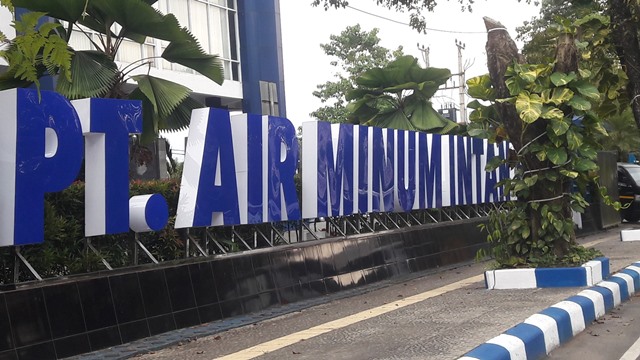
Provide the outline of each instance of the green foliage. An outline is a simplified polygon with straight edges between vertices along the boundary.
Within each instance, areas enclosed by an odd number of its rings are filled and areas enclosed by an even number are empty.
[[[398,58],[384,67],[374,68],[365,71],[356,81],[358,87],[347,94],[347,100],[353,101],[347,107],[350,121],[364,125],[368,125],[389,128],[447,133],[454,129],[458,125],[443,117],[433,109],[430,99],[436,92],[440,85],[444,84],[451,75],[449,69],[429,68],[423,69],[417,64],[417,59],[411,56],[403,56]]]
[[[371,2],[397,12],[405,12],[409,14],[409,23],[411,27],[420,32],[426,32],[427,23],[423,12],[430,12],[434,10],[438,3],[436,0],[371,0]],[[312,6],[321,6],[326,10],[330,8],[343,8],[349,5],[348,0],[313,0]],[[461,11],[472,11],[472,5],[475,0],[456,0],[460,5]],[[530,4],[532,0],[519,0]]]
[[[145,143],[154,140],[160,130],[181,130],[188,127],[190,110],[205,106],[188,97],[190,90],[178,84],[148,76],[131,76],[133,70],[153,64],[153,57],[141,59],[120,69],[114,61],[122,43],[126,38],[143,44],[148,36],[168,42],[161,58],[191,68],[220,85],[224,79],[222,66],[217,55],[207,54],[189,31],[181,27],[174,15],[161,13],[152,6],[155,1],[133,0],[13,0],[13,5],[30,10],[15,26],[18,33],[10,48],[1,53],[10,64],[9,72],[0,78],[0,89],[37,84],[39,78],[47,74],[59,76],[56,90],[69,98],[102,97],[141,100],[144,108],[143,131],[142,139]],[[68,48],[68,42],[74,29],[86,36],[96,50],[88,51]],[[45,14],[56,20],[36,28],[39,17]],[[127,82],[138,82],[139,88],[133,92],[126,86]],[[97,37],[91,35],[87,28],[99,33]],[[67,22],[67,29],[62,28],[60,21]],[[119,25],[119,31],[114,33],[115,25]]]
[[[505,82],[511,97],[504,99],[496,99],[488,75],[468,80],[469,93],[476,95],[481,99],[491,101],[493,105],[483,105],[476,101],[469,105],[474,109],[470,116],[469,134],[494,141],[509,140],[504,119],[499,119],[495,104],[513,103],[519,119],[512,119],[521,129],[516,140],[522,147],[514,149],[509,158],[490,161],[487,167],[488,171],[506,163],[512,170],[513,176],[499,183],[515,200],[507,203],[505,210],[492,212],[489,223],[483,228],[488,232],[487,240],[492,244],[491,253],[500,267],[576,265],[595,256],[595,252],[582,249],[575,245],[575,231],[570,211],[583,212],[588,204],[584,195],[590,193],[604,196],[604,202],[619,210],[620,204],[609,199],[597,183],[597,151],[600,147],[598,140],[608,136],[600,116],[603,103],[608,101],[602,91],[606,79],[601,72],[580,68],[578,72],[565,73],[554,71],[554,65],[514,64],[507,70]]]
[[[61,192],[47,194],[45,201],[45,240],[42,244],[22,246],[21,253],[44,279],[104,270],[103,258],[115,269],[134,265],[132,242],[134,237],[133,232],[115,235],[91,237],[91,245],[98,249],[99,255],[91,251],[84,236],[85,210],[85,183],[77,181],[68,188]],[[158,261],[168,261],[184,259],[186,250],[185,239],[189,236],[200,240],[200,244],[205,248],[207,242],[203,240],[203,230],[191,228],[188,235],[185,229],[174,229],[180,186],[179,179],[173,178],[168,180],[136,181],[130,183],[129,196],[159,193],[166,199],[170,215],[168,223],[165,228],[156,232],[138,233],[138,239]],[[216,238],[226,252],[231,252],[244,250],[236,239],[240,236],[248,241],[252,237],[254,227],[266,234],[271,232],[270,224],[209,228],[209,237]],[[11,247],[0,248],[0,284],[10,284],[14,282],[14,253]],[[136,263],[143,264],[152,262],[140,251]],[[209,253],[221,253],[220,249],[211,242],[207,245]],[[19,281],[33,280],[27,271],[22,270]],[[257,246],[271,246],[264,241]],[[279,231],[284,231],[285,224],[281,224]],[[193,245],[190,251],[192,255],[196,254]]]
[[[13,12],[13,5],[11,0],[0,0],[0,6],[6,7],[7,8],[11,11]]]
[[[59,23],[48,23],[38,26],[38,22],[46,14],[39,12],[31,12],[23,15],[20,19],[13,22],[12,26],[20,35],[10,42],[8,48],[0,50],[0,57],[4,58],[9,65],[7,72],[0,77],[0,89],[12,88],[16,80],[26,83],[33,83],[39,88],[39,78],[47,72],[59,74],[61,78],[70,80],[71,59],[72,55],[65,40],[61,35],[62,28]],[[0,41],[6,42],[5,34],[0,34]]]
[[[584,78],[590,78],[589,82],[583,83],[584,87],[578,87],[580,93],[583,97],[600,96],[608,100],[594,103],[594,110],[603,118],[619,114],[627,108],[630,101],[627,95],[626,87],[628,78],[618,59],[616,49],[612,40],[612,31],[609,17],[606,12],[607,2],[603,1],[569,1],[551,0],[543,3],[540,15],[518,28],[518,38],[525,41],[522,52],[530,62],[547,63],[554,61],[556,45],[559,36],[568,33],[575,34],[577,47],[580,52],[580,75]],[[573,79],[551,78],[552,81],[569,81]],[[580,101],[581,105],[586,106],[585,101]]]
[[[487,240],[492,246],[489,253],[482,251],[477,254],[478,261],[489,255],[495,260],[494,268],[545,267],[578,266],[598,256],[602,256],[601,252],[595,249],[588,249],[572,243],[565,254],[560,256],[553,251],[556,241],[561,241],[569,243],[574,225],[571,219],[561,219],[557,217],[557,211],[548,205],[539,206],[540,212],[544,215],[538,231],[539,240],[532,240],[532,229],[528,220],[526,213],[521,210],[516,202],[505,203],[506,208],[502,211],[493,212],[487,224],[481,224],[480,228],[488,233]]]
[[[119,72],[117,65],[113,62],[111,58],[102,52],[89,50],[87,51],[74,51],[71,63],[71,72],[73,75],[73,80],[65,78],[59,78],[57,84],[57,91],[63,94],[70,99],[76,99],[88,97],[105,97],[118,82]]]
[[[334,73],[335,81],[328,81],[323,84],[317,85],[317,89],[313,93],[324,105],[310,114],[313,117],[323,121],[338,123],[348,121],[346,106],[347,102],[345,98],[347,93],[355,88],[355,79],[365,71],[371,68],[384,66],[389,63],[392,59],[402,55],[402,47],[392,52],[379,45],[378,28],[369,31],[361,30],[360,25],[346,27],[339,35],[331,35],[329,43],[320,45],[325,54],[335,59],[331,61],[331,65],[337,68],[338,72]]]
[[[619,161],[627,161],[629,153],[638,152],[640,148],[640,131],[637,127],[630,109],[630,107],[620,114],[611,115],[606,118],[603,125],[608,135],[609,136],[599,135],[599,140],[602,145],[604,150],[612,150],[617,152],[619,157]]]
[[[84,220],[85,216],[84,197],[85,188],[83,182],[76,182],[62,192],[47,194],[45,205],[45,240],[42,244],[23,246],[21,252],[39,274],[44,277],[54,277],[96,271],[104,269],[100,256],[89,250],[84,237]],[[160,260],[180,259],[184,253],[184,245],[173,226],[176,216],[171,216],[168,224],[162,231],[139,234],[140,241]],[[131,233],[109,236],[95,237],[90,241],[113,268],[131,265]],[[162,194],[168,202],[170,214],[176,214],[179,189],[179,182],[175,180],[166,181],[133,181],[130,186],[130,196],[157,193]],[[11,248],[2,248],[0,252],[0,257],[6,261],[11,258]],[[3,283],[13,283],[10,271],[5,270],[0,278]],[[24,273],[22,281],[30,279]],[[141,263],[150,261],[141,257]]]

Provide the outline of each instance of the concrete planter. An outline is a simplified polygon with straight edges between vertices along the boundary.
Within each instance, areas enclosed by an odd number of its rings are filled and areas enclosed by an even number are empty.
[[[600,257],[586,263],[579,267],[554,268],[505,269],[485,271],[485,284],[488,289],[524,289],[537,288],[560,287],[571,287],[592,286],[609,277],[609,259],[605,257]]]

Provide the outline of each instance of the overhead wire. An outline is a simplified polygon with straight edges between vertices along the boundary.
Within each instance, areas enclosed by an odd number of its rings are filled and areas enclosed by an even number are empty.
[[[372,16],[389,21],[395,23],[407,26],[412,26],[408,23],[404,22],[393,19],[380,15],[373,13],[348,5],[346,7],[359,12]],[[437,32],[449,33],[462,34],[486,34],[486,31],[462,31],[450,30],[431,28],[425,27],[425,30]]]

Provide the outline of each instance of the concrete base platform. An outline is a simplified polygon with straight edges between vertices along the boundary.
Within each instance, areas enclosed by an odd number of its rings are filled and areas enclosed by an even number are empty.
[[[505,269],[485,271],[485,284],[488,289],[525,289],[555,287],[568,287],[591,286],[596,284],[609,276],[609,259],[605,257],[601,257],[588,262],[579,267],[561,268],[538,268],[516,269]]]

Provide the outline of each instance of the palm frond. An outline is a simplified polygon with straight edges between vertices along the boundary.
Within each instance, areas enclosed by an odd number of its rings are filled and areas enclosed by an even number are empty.
[[[33,12],[44,12],[51,17],[70,22],[76,22],[82,15],[84,11],[86,0],[13,0],[13,5],[19,8],[23,8]]]
[[[179,104],[169,116],[160,121],[159,128],[160,130],[175,131],[184,130],[189,126],[191,117],[192,110],[205,107],[204,105],[191,97],[187,97],[186,99]]]
[[[71,64],[71,82],[61,75],[58,79],[57,91],[71,99],[91,97],[100,97],[105,95],[116,85],[119,74],[117,66],[111,59],[102,52],[94,51],[75,51]]]
[[[207,54],[200,46],[196,39],[188,31],[184,30],[185,40],[171,42],[161,56],[168,61],[177,63],[195,70],[218,84],[222,84],[224,80],[224,72],[218,56]]]
[[[146,2],[142,0],[91,0],[92,7],[100,11],[106,16],[122,26],[126,33],[148,36],[167,41],[176,41],[185,39],[184,34],[176,18],[173,14],[164,15]]]
[[[153,106],[154,112],[163,118],[169,116],[176,108],[180,104],[188,97],[191,91],[190,89],[182,85],[163,79],[147,75],[138,75],[131,78],[138,83],[139,89],[149,100]]]

